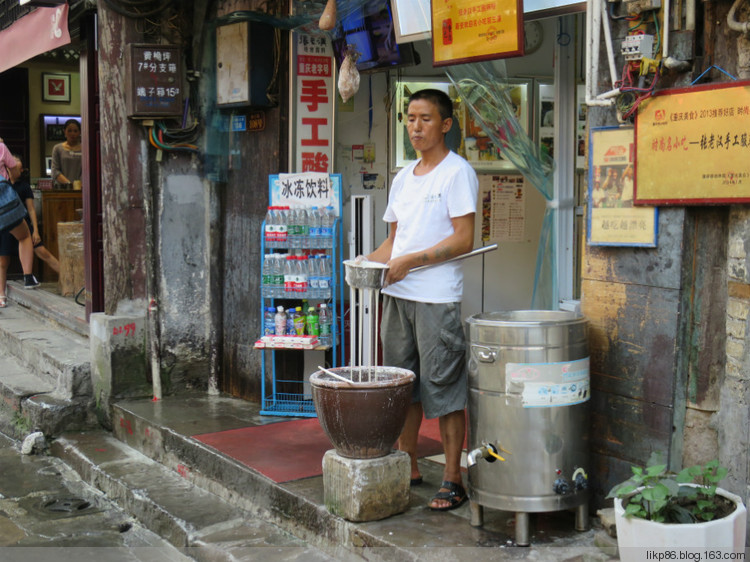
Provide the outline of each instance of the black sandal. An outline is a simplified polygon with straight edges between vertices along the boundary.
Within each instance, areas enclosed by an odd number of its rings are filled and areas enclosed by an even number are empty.
[[[462,485],[457,483],[447,481],[443,481],[440,487],[449,490],[447,491],[438,491],[433,497],[430,503],[435,500],[447,500],[451,503],[444,507],[434,507],[430,506],[430,509],[434,511],[446,511],[455,509],[462,505],[467,500],[467,495]]]

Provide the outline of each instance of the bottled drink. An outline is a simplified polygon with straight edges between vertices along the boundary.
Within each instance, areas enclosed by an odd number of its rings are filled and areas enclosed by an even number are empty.
[[[321,219],[318,208],[317,206],[313,206],[308,214],[309,230],[309,240],[308,247],[314,248],[318,246],[320,235],[320,229]]]
[[[327,307],[327,303],[321,303],[319,309],[318,317],[319,323],[319,340],[321,345],[330,346],[332,345],[332,321],[331,312]]]
[[[295,207],[289,208],[288,219],[288,230],[287,234],[289,247],[293,248],[297,248],[301,247],[299,242],[300,228],[300,223],[299,225],[300,217],[299,208]]]
[[[318,284],[319,289],[318,298],[328,298],[331,296],[332,278],[332,268],[330,256],[326,255],[321,255],[320,260]]]
[[[265,220],[264,232],[264,236],[265,242],[272,245],[277,240],[276,223],[277,218],[276,207],[269,206],[267,212]]]
[[[285,292],[285,282],[284,275],[285,257],[283,254],[278,253],[274,254],[273,275],[274,279],[273,284],[273,297],[278,298],[283,297]]]
[[[296,292],[302,293],[306,293],[308,288],[308,261],[307,256],[297,256],[297,275]]]
[[[329,248],[332,247],[333,228],[335,217],[333,206],[326,206],[321,214],[321,240],[323,243],[323,247]]]
[[[294,323],[295,333],[298,335],[305,335],[306,318],[302,311],[302,307],[298,306],[295,310],[295,319]]]
[[[299,222],[298,220],[300,246],[298,247],[304,248],[308,247],[309,243],[309,214],[307,208],[301,207],[299,210]]]
[[[289,207],[277,207],[276,234],[276,241],[283,245],[288,244],[288,235],[289,213]]]
[[[319,256],[314,255],[310,255],[308,259],[308,297],[314,299],[319,297],[320,264]]]
[[[277,311],[274,317],[275,329],[275,335],[279,336],[282,335],[286,335],[287,325],[287,315],[284,310],[283,306],[277,306]]]
[[[272,271],[273,267],[272,263],[273,261],[272,254],[265,254],[262,267],[261,288],[261,295],[265,298],[273,297],[272,289],[273,279],[273,275]]]
[[[296,309],[291,307],[287,309],[287,316],[286,331],[287,335],[295,335]]]
[[[291,293],[295,291],[296,274],[295,267],[295,256],[291,255],[287,255],[285,260],[284,269],[284,291],[287,296]]]
[[[275,335],[275,326],[274,307],[266,307],[264,310],[264,314],[263,335],[266,336],[271,335]]]
[[[307,331],[308,335],[319,336],[319,318],[316,309],[311,305],[308,309],[306,321],[307,327]]]

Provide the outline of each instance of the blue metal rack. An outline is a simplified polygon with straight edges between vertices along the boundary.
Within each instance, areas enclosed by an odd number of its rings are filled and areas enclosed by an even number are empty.
[[[343,223],[341,219],[340,175],[335,175],[330,178],[338,191],[333,201],[338,210],[338,217],[334,222],[332,236],[306,243],[304,248],[293,247],[285,242],[265,242],[265,220],[261,232],[261,257],[264,268],[266,253],[281,250],[316,250],[325,249],[332,262],[332,276],[330,289],[324,293],[314,293],[300,292],[277,297],[261,292],[261,327],[263,324],[263,309],[267,306],[275,306],[274,301],[281,299],[306,299],[310,301],[326,302],[332,310],[332,346],[318,346],[316,350],[332,350],[332,367],[336,367],[344,363],[344,334],[343,330],[344,304],[343,286],[344,272],[342,255],[343,243]],[[267,415],[303,417],[316,417],[312,396],[304,392],[305,380],[292,380],[287,378],[277,369],[277,353],[288,353],[293,348],[263,348],[261,352],[261,414]],[[274,192],[274,181],[278,184],[278,176],[270,176],[269,205],[278,204],[278,186]],[[288,389],[299,387],[299,392],[280,392],[280,388]],[[270,381],[267,375],[270,368]]]

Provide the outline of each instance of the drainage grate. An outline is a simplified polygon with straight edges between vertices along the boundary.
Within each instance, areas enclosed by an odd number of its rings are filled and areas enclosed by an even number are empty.
[[[48,501],[43,504],[44,509],[51,512],[62,513],[73,513],[80,512],[87,509],[92,506],[90,502],[80,498],[57,498]]]

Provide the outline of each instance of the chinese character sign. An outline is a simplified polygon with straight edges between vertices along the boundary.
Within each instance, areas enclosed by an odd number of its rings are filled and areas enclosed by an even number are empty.
[[[523,36],[521,4],[518,0],[442,0],[439,2],[433,1],[431,5],[432,15],[432,38],[434,66],[441,66],[474,61],[523,55]]]
[[[652,247],[656,246],[657,210],[653,207],[633,206],[634,178],[634,132],[632,128],[604,127],[591,129],[589,152],[590,156],[588,198],[587,240],[590,245],[628,246],[641,246]]]
[[[639,107],[636,122],[636,170],[635,203],[684,205],[689,204],[750,202],[750,82],[734,82],[687,89],[666,90],[645,101]]]
[[[269,176],[269,197],[270,205],[294,207],[321,207],[333,206],[336,216],[341,216],[341,177],[339,173],[331,175],[323,173],[306,172],[297,174],[281,174]]]
[[[180,51],[178,47],[163,45],[131,45],[129,54],[132,74],[132,90],[129,94],[129,116],[160,116],[181,115],[184,109],[182,105],[183,95],[181,88],[182,78]]]
[[[295,155],[294,159],[295,171],[329,173],[332,165],[332,124],[335,96],[333,77],[334,63],[328,38],[296,33],[295,77],[296,87],[295,96],[296,126],[294,147]]]

